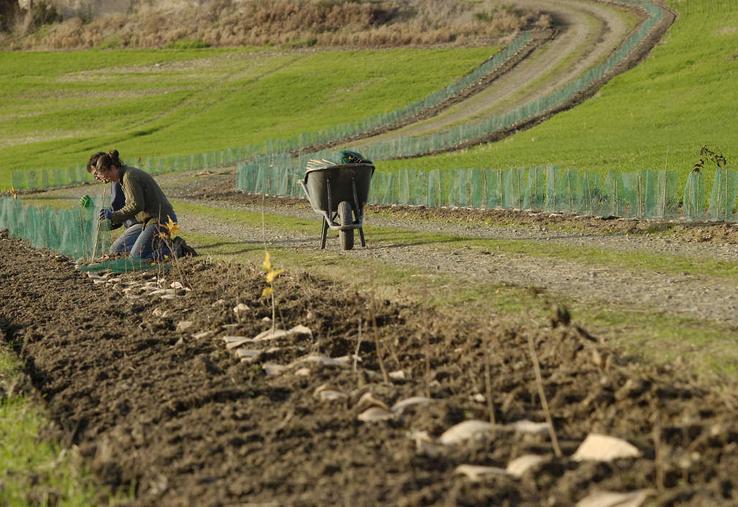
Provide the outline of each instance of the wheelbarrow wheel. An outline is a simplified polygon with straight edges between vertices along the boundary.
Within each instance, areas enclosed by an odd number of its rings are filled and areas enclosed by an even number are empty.
[[[347,201],[343,201],[339,203],[338,212],[339,219],[342,226],[354,223],[353,222],[352,211],[351,204]],[[347,229],[345,230],[340,230],[340,239],[342,250],[351,250],[354,245],[354,229]]]

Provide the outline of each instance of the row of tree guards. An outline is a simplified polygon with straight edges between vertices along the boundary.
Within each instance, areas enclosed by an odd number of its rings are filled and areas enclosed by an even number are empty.
[[[502,170],[486,169],[428,170],[405,169],[394,171],[376,171],[371,183],[370,204],[387,205],[420,205],[432,208],[443,207],[465,207],[485,209],[513,209],[569,213],[595,216],[649,219],[682,219],[690,221],[738,222],[738,172],[724,168],[716,168],[713,177],[706,181],[705,169],[690,172],[685,183],[676,171],[650,170],[635,172],[610,172],[603,174],[580,170],[546,167]],[[250,163],[239,166],[236,188],[245,192],[300,198],[304,197],[300,182],[304,176],[303,163],[299,166]]]
[[[21,198],[0,197],[0,229],[7,229],[11,236],[28,240],[34,247],[52,250],[75,259],[91,259],[108,252],[111,242],[111,235],[109,231],[99,228],[98,211],[104,205],[99,198],[94,201],[94,206],[86,208],[60,209],[25,204]]]
[[[482,169],[378,172],[373,176],[370,203],[385,205],[391,204],[482,208],[521,209],[603,216],[701,221],[738,222],[738,172],[718,167],[708,186],[703,170],[690,172],[684,185],[680,184],[677,173],[670,171],[645,171],[629,173],[609,173],[602,175],[589,172],[549,167],[511,170],[486,170]],[[99,229],[97,211],[104,204],[98,200],[92,208],[58,209],[27,204],[21,199],[6,196],[0,198],[0,229],[7,229],[12,236],[29,240],[34,247],[53,250],[76,259],[91,259],[107,251],[110,245],[110,233]],[[241,166],[238,173],[238,188],[243,191],[282,196],[303,197],[299,181],[305,176],[300,168],[290,167],[283,168],[265,167],[250,164]]]

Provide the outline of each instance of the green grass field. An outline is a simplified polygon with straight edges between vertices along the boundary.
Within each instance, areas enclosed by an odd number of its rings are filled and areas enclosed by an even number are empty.
[[[437,168],[485,167],[501,168],[544,165],[588,169],[636,170],[668,168],[688,172],[699,157],[699,148],[705,144],[723,151],[731,167],[738,167],[738,138],[735,127],[738,108],[738,3],[719,0],[670,0],[669,4],[679,13],[679,17],[664,39],[641,64],[611,81],[585,103],[534,128],[521,132],[498,143],[478,147],[463,152],[380,164],[382,168],[408,167]]]
[[[91,152],[116,147],[129,161],[148,156],[187,154],[244,146],[325,129],[338,124],[352,122],[398,108],[438,90],[479,65],[495,51],[491,48],[436,49],[397,49],[366,51],[279,51],[247,49],[167,50],[109,50],[58,52],[0,52],[0,188],[9,187],[11,170],[67,167],[85,161]]]

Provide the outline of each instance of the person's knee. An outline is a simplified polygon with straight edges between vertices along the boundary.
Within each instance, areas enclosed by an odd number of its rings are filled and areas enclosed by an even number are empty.
[[[129,251],[128,244],[127,246],[125,242],[118,242],[116,241],[111,245],[110,250],[110,254],[116,255],[126,253]]]

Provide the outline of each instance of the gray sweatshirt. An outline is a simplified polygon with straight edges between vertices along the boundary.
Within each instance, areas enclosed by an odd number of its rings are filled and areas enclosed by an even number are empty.
[[[167,223],[169,216],[176,222],[176,216],[170,203],[152,176],[138,168],[123,166],[121,170],[121,183],[125,197],[125,205],[119,210],[112,213],[111,220],[114,224],[121,223],[134,217],[137,222],[144,223],[150,219],[156,220],[160,223]]]

